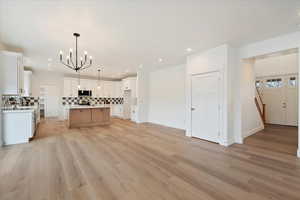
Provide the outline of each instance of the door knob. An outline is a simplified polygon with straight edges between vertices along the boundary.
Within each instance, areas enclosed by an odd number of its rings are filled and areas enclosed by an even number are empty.
[[[283,104],[283,108],[286,108],[286,103],[284,102]]]

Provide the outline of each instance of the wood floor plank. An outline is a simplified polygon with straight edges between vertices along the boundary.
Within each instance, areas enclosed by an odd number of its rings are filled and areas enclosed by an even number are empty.
[[[189,200],[265,200],[269,199],[284,200],[293,200],[300,199],[300,161],[295,157],[294,152],[297,138],[293,127],[269,126],[263,131],[249,137],[243,145],[235,144],[228,148],[198,139],[185,137],[182,130],[147,123],[143,124],[136,124],[127,120],[113,119],[111,126],[72,129],[68,129],[65,122],[53,119],[43,120],[39,127],[36,138],[28,144],[17,145],[0,148],[0,200],[50,200],[54,199],[75,200]]]

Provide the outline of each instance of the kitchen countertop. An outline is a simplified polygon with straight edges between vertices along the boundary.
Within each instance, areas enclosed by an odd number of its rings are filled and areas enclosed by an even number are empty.
[[[66,107],[69,109],[92,109],[95,108],[93,109],[100,108],[110,108],[110,106],[106,105],[96,105],[92,106],[78,105],[74,105]]]
[[[18,108],[16,109],[2,109],[2,112],[5,113],[23,113],[34,112],[35,111],[34,108],[25,108],[27,109],[22,108]]]

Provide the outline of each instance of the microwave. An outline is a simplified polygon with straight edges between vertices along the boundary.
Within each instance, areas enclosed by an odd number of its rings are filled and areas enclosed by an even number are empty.
[[[92,91],[90,90],[78,90],[78,96],[92,96]]]

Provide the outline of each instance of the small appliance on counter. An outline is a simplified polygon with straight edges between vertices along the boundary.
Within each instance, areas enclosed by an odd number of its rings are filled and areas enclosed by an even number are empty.
[[[91,103],[87,100],[79,100],[78,105],[85,105],[89,106],[90,104]]]

